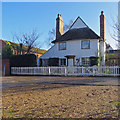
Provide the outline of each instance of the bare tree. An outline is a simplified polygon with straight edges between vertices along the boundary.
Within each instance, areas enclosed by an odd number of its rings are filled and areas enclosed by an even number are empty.
[[[16,33],[13,37],[15,41],[16,40],[19,42],[20,46],[20,51],[22,51],[22,46],[25,45],[26,45],[27,49],[26,51],[28,55],[29,54],[31,49],[34,47],[37,47],[39,44],[37,40],[38,40],[40,34],[38,33],[37,32],[35,28],[31,33],[27,34],[29,33],[22,33],[22,35],[21,36],[17,34]]]
[[[119,22],[115,22],[113,19],[113,22],[112,29],[113,27],[112,31],[111,36],[114,40],[118,42],[118,46],[120,49],[120,22],[118,21]]]
[[[65,33],[70,27],[73,23],[73,20],[70,20],[69,23],[64,25],[63,28],[63,32]]]
[[[120,24],[116,23],[113,25],[113,31],[112,38],[119,42],[120,42],[120,38],[119,40],[120,36]]]
[[[54,28],[48,32],[48,36],[49,36],[48,40],[45,42],[49,45],[47,46],[52,46],[52,43],[51,43],[54,39],[55,41],[56,33],[56,29]],[[63,28],[63,33],[64,33],[69,29],[73,22],[73,20],[70,20],[69,23],[64,25]]]

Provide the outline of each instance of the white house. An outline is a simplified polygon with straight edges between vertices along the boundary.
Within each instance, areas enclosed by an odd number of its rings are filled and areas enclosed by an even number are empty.
[[[42,62],[42,66],[48,66],[49,57],[50,58],[58,58],[59,60],[59,66],[89,66],[90,64],[90,57],[97,57],[101,56],[101,65],[105,65],[105,26],[105,20],[104,13],[102,10],[100,17],[100,36],[97,35],[93,30],[89,28],[83,20],[79,17],[77,18],[71,26],[68,31],[63,34],[63,20],[61,15],[59,13],[56,20],[56,39],[51,42],[55,44],[44,54],[38,60]],[[41,63],[39,62],[38,62],[39,64]]]

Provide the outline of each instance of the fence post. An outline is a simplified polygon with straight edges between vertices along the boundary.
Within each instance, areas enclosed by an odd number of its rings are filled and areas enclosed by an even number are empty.
[[[67,76],[67,67],[65,67],[65,76]]]
[[[115,67],[114,65],[114,77],[115,75],[115,71],[116,73]]]
[[[51,74],[50,71],[50,66],[49,69],[49,76]]]
[[[82,77],[83,75],[83,65],[82,67]]]
[[[94,66],[92,67],[93,69],[93,77],[95,73],[95,71]]]
[[[116,77],[118,74],[118,67],[116,67]]]

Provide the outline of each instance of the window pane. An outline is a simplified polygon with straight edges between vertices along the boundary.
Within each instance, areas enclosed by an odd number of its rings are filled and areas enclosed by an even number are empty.
[[[60,64],[61,66],[65,66],[66,64],[66,59],[60,59]]]
[[[66,43],[59,43],[59,50],[66,50]]]
[[[87,48],[88,50],[90,47],[90,41],[82,41],[82,48],[85,49]]]
[[[90,63],[90,59],[88,58],[82,58],[82,65],[89,65]]]

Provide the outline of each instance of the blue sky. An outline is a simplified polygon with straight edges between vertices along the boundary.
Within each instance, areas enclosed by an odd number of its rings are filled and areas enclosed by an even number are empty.
[[[112,47],[116,49],[116,42],[111,38],[110,33],[112,33],[112,28],[113,20],[117,21],[118,11],[118,3],[116,2],[44,2],[3,2],[2,5],[2,39],[8,40],[9,41],[13,41],[13,36],[14,32],[15,33],[31,32],[35,27],[40,34],[40,36],[39,41],[42,43],[41,48],[44,49],[48,49],[48,48],[45,43],[45,42],[48,38],[48,32],[53,28],[55,28],[56,24],[56,18],[58,13],[60,13],[61,14],[63,18],[64,24],[68,24],[70,20],[75,20],[79,15],[85,22],[85,23],[99,35],[99,31],[100,27],[99,18],[101,11],[103,10],[105,15],[106,21],[106,39],[107,43],[111,44]],[[16,41],[14,41],[14,42],[18,42]]]

